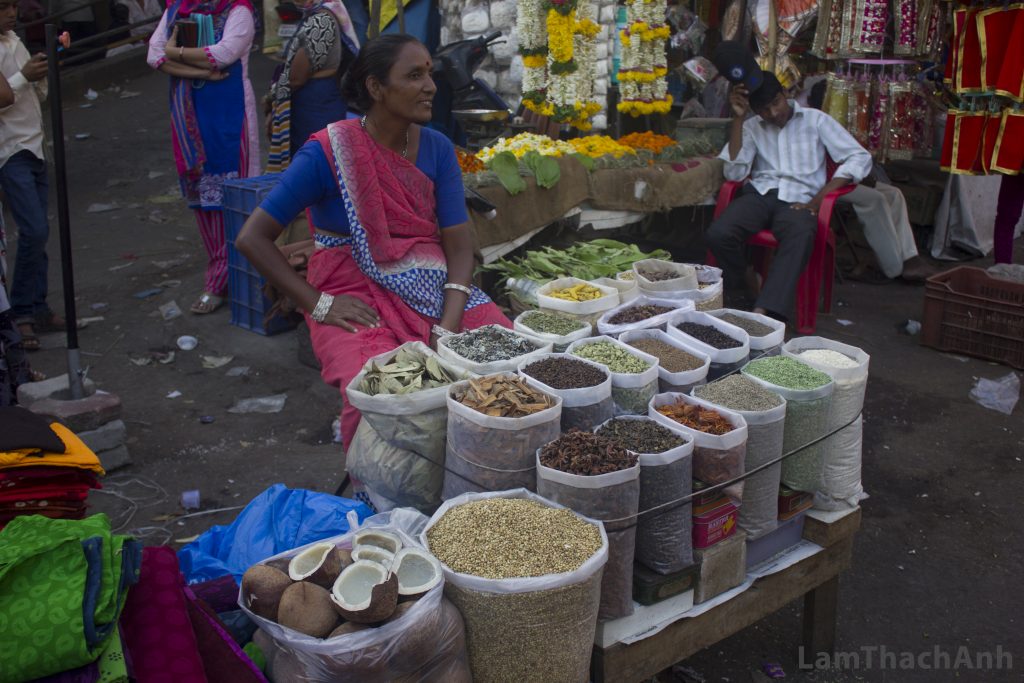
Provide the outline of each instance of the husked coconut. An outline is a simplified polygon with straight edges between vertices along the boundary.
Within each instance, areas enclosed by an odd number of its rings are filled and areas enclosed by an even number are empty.
[[[372,628],[370,625],[351,622],[344,622],[332,631],[326,638],[329,639]]]
[[[380,547],[372,545],[358,546],[352,553],[352,557],[353,561],[365,560],[377,562],[387,568],[391,568],[395,558],[394,554]]]
[[[281,598],[284,592],[292,583],[291,579],[282,570],[263,564],[256,564],[249,568],[242,577],[241,590],[245,606],[254,613],[261,617],[271,620],[276,619]]]
[[[370,624],[386,620],[393,614],[397,606],[398,588],[397,576],[381,564],[367,560],[357,560],[342,572],[333,586],[330,597],[335,610],[347,621],[366,624]]]
[[[301,552],[292,558],[288,567],[288,574],[293,581],[310,581],[329,590],[343,569],[343,557],[340,550],[330,543],[318,543]]]
[[[337,615],[333,609],[330,593],[322,587],[307,581],[300,581],[289,586],[282,595],[277,620],[280,625],[316,638],[322,638],[331,632],[338,622]]]
[[[430,553],[422,549],[409,547],[399,551],[392,564],[392,571],[398,576],[399,600],[414,600],[420,598],[430,590],[441,583],[443,579],[443,572],[439,561]]]
[[[362,546],[376,546],[385,550],[395,555],[403,547],[403,543],[397,535],[385,531],[374,529],[367,529],[362,531],[357,532],[353,541],[353,551],[358,550]]]

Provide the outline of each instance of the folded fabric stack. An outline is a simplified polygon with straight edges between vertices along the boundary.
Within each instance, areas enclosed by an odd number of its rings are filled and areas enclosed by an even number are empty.
[[[17,516],[36,514],[55,519],[81,520],[84,516],[87,506],[86,500],[90,489],[100,488],[97,477],[105,474],[97,457],[75,434],[59,423],[51,423],[46,419],[20,407],[2,407],[0,411],[0,529]]]

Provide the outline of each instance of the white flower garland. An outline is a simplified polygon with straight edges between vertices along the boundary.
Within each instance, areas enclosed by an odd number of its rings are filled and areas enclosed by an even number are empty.
[[[620,96],[619,111],[636,116],[657,113],[668,113],[673,99],[667,93],[665,43],[669,33],[666,21],[667,0],[627,0],[627,28],[619,34],[622,47],[621,67],[618,78],[620,83]]]

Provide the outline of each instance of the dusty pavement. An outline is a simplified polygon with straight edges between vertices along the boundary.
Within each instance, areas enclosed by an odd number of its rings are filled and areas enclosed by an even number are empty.
[[[157,307],[173,300],[185,310],[201,289],[204,258],[194,223],[177,196],[167,125],[165,79],[156,74],[121,85],[122,92],[105,91],[85,110],[79,91],[65,94],[79,315],[104,317],[80,332],[84,363],[99,386],[122,397],[134,464],[118,473],[108,490],[121,496],[94,494],[90,502],[151,542],[186,538],[232,518],[231,510],[177,521],[166,516],[181,512],[177,500],[182,490],[200,489],[204,511],[241,505],[273,482],[333,492],[342,475],[341,449],[331,442],[330,424],[338,408],[338,393],[322,385],[317,372],[297,363],[295,333],[266,338],[229,325],[227,309],[204,318],[188,314],[164,323]],[[895,284],[872,286],[848,283],[837,287],[840,307],[820,324],[820,334],[864,348],[872,357],[865,421],[864,480],[869,493],[852,569],[841,580],[839,650],[878,646],[901,652],[992,652],[998,647],[1013,655],[1012,671],[861,670],[805,674],[798,671],[796,646],[800,637],[799,602],[693,658],[687,664],[709,681],[758,681],[762,662],[780,663],[791,681],[1020,681],[1024,670],[1024,592],[1020,588],[1024,525],[1019,492],[1024,470],[1024,427],[1019,406],[1012,417],[983,408],[967,399],[975,378],[1005,376],[1009,368],[933,352],[895,329],[902,320],[921,318],[922,289]],[[236,400],[283,393],[288,397],[282,412],[270,415],[239,415],[226,412]],[[64,372],[62,336],[47,337],[45,350],[33,356],[37,367],[50,375]],[[174,349],[174,340],[185,333],[199,337],[197,350],[176,353],[172,363],[133,364],[151,352]],[[53,305],[61,309],[57,241],[51,240]],[[269,60],[253,57],[253,79],[259,93],[272,68]],[[233,356],[228,364],[216,369],[203,368],[201,356]],[[120,208],[100,213],[88,213],[92,204],[115,204]],[[162,285],[161,294],[140,300],[132,295]],[[229,369],[248,366],[248,375],[228,376]],[[157,493],[138,482],[158,484]]]

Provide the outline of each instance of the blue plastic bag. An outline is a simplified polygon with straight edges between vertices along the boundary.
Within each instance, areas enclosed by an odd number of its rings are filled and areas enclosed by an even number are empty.
[[[179,551],[178,556],[181,570],[189,584],[202,582],[231,574],[238,584],[244,572],[252,565],[278,553],[326,538],[346,533],[349,529],[346,513],[354,510],[360,521],[373,514],[369,507],[358,501],[303,489],[289,489],[282,484],[275,484],[252,500],[229,526],[214,526]]]

